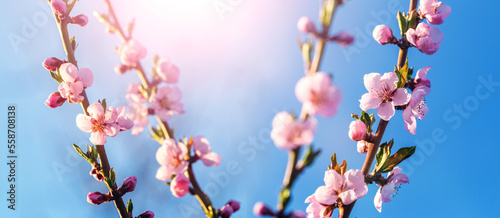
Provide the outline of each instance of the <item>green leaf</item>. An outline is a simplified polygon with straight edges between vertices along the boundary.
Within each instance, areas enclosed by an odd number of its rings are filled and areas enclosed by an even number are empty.
[[[409,12],[408,19],[408,23],[407,27],[408,29],[410,28],[414,28],[417,21],[417,14],[416,10],[412,10],[414,11]]]
[[[336,158],[336,153],[334,153],[331,157],[331,167],[333,170],[337,170],[335,169],[338,168],[338,164]]]
[[[77,46],[75,39],[75,37],[74,35],[71,39],[70,37],[70,43],[73,51],[75,51]]]
[[[309,39],[308,41],[301,45],[301,48],[303,60],[307,67],[311,62],[311,56],[313,48],[313,45],[311,40]]]
[[[319,148],[316,152],[315,150],[314,152],[313,145],[309,145],[307,149],[303,159],[303,167],[306,167],[312,164],[317,156],[320,154],[321,150]]]
[[[101,100],[103,101],[99,100],[98,101],[102,106],[104,109],[105,111],[107,108],[107,106],[106,99]]]
[[[116,179],[116,174],[113,169],[112,167],[109,172],[109,178],[113,183],[113,185]]]
[[[397,88],[401,88],[405,87],[408,76],[408,70],[409,72],[408,66],[408,62],[409,62],[408,58],[407,58],[403,67],[399,68],[400,67],[395,67],[395,73],[396,73],[398,77],[398,81]]]
[[[401,35],[404,35],[408,29],[407,19],[406,18],[403,13],[402,14],[399,10],[397,16],[397,17],[400,30],[401,31]]]
[[[91,161],[93,160],[88,157],[90,156],[86,156],[88,155],[82,151],[80,147],[75,144],[73,144],[73,146],[77,153],[91,164],[92,164],[93,161]]]
[[[132,214],[133,208],[132,200],[130,198],[129,201],[127,203],[127,212],[130,214]]]
[[[385,143],[381,144],[378,151],[376,155],[376,162],[377,160],[376,169],[376,173],[381,173],[379,172],[383,171],[385,164],[388,160],[390,158],[392,146],[393,146],[394,141],[393,139],[387,143]]]
[[[382,169],[383,169],[383,173],[389,172],[393,170],[393,168],[406,159],[410,157],[415,153],[416,147],[417,146],[413,146],[411,147],[404,147],[398,150],[395,154],[391,156],[383,166]]]
[[[353,118],[357,120],[360,120],[359,116],[356,114],[352,113],[351,116]]]
[[[57,74],[52,72],[51,70],[50,74],[51,76],[56,82],[61,83],[63,80],[60,75]]]

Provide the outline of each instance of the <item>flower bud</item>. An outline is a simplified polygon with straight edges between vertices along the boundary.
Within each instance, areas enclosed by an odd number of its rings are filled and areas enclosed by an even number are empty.
[[[223,218],[227,218],[231,216],[234,211],[234,209],[229,205],[227,204],[223,206],[220,211],[221,213],[221,217]]]
[[[274,216],[275,214],[269,207],[262,202],[258,202],[254,205],[253,210],[254,215],[261,216]]]
[[[384,25],[379,25],[375,27],[373,31],[373,38],[380,44],[384,45],[388,43],[391,43],[395,38],[393,35],[392,31],[388,26]]]
[[[78,15],[70,19],[70,23],[78,25],[83,27],[84,25],[85,27],[88,22],[88,17],[85,15],[82,14]]]
[[[51,71],[55,71],[60,68],[60,67],[63,63],[63,61],[58,59],[59,58],[52,57],[50,58],[45,59],[43,63],[42,64],[47,70]]]
[[[300,18],[297,24],[297,27],[299,31],[306,33],[317,33],[317,31],[314,24],[308,17],[304,16]]]
[[[117,64],[114,68],[115,73],[119,74],[119,75],[123,74],[129,70],[129,67],[126,65],[121,64]]]
[[[348,46],[354,42],[354,37],[350,34],[346,32],[340,32],[340,33],[334,36],[329,39],[331,41],[336,41],[339,45],[344,47]]]
[[[368,145],[367,147],[366,141],[362,140],[360,141],[358,141],[357,144],[357,150],[359,153],[366,154],[368,150]]]
[[[240,202],[233,200],[229,200],[226,204],[232,207],[234,211],[235,212],[239,210],[240,208]]]
[[[65,14],[67,10],[67,6],[65,2],[62,0],[51,0],[51,5],[53,9],[56,14],[63,15]]]
[[[295,211],[291,213],[286,216],[288,218],[306,218],[306,216],[303,212],[299,211]]]
[[[178,174],[172,181],[170,185],[170,188],[172,193],[175,197],[180,198],[186,195],[189,191],[190,183],[188,178],[183,174]]]
[[[92,193],[88,193],[87,200],[89,203],[97,205],[101,204],[101,203],[109,201],[110,199],[109,195],[100,193],[101,192],[94,192]]]
[[[123,183],[121,187],[123,193],[130,192],[134,191],[135,188],[137,183],[137,178],[135,176],[131,176],[127,178],[126,178]]]
[[[367,131],[367,127],[366,127],[365,123],[359,120],[355,120],[357,121],[352,121],[349,127],[349,136],[352,140],[357,141],[363,140],[365,135]]]
[[[55,108],[61,106],[67,99],[60,96],[62,95],[58,92],[53,92],[44,103],[50,108]]]
[[[155,214],[151,211],[148,210],[144,212],[137,217],[138,218],[154,218]]]

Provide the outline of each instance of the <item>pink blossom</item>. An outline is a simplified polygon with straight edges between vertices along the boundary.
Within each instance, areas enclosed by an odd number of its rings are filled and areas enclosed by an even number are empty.
[[[341,46],[345,47],[351,45],[354,41],[354,37],[350,34],[346,32],[340,32],[340,33],[334,36],[329,39],[331,41],[335,41]]]
[[[157,92],[152,95],[150,99],[150,105],[153,110],[158,117],[163,121],[167,121],[175,114],[183,114],[184,112],[182,103],[179,102],[182,96],[181,90],[177,87],[170,87],[166,86],[168,87],[163,87],[159,88]]]
[[[130,67],[127,65],[122,64],[119,64],[115,65],[114,69],[115,73],[119,74],[119,75],[123,74],[129,70],[130,70]]]
[[[134,124],[133,120],[129,118],[126,114],[127,107],[123,106],[116,109],[118,115],[115,122],[117,124],[120,126],[120,131],[124,131],[128,130],[132,128]]]
[[[138,88],[142,85],[138,83],[131,83],[128,87],[127,91],[126,98],[129,102],[139,102],[144,101],[146,100]]]
[[[406,33],[406,39],[413,45],[422,52],[428,55],[434,54],[440,47],[440,43],[444,36],[438,28],[429,26],[428,24],[423,23],[419,23],[415,29],[409,29]]]
[[[170,189],[172,193],[175,197],[180,198],[186,195],[189,191],[190,186],[190,182],[188,178],[182,173],[178,174],[177,174],[170,184]]]
[[[138,61],[146,56],[147,51],[146,50],[139,41],[132,39],[128,41],[119,46],[117,51],[121,59],[121,62],[126,65],[131,66],[135,66]]]
[[[92,193],[88,193],[87,197],[87,201],[92,204],[97,205],[101,204],[110,200],[109,198],[110,198],[107,194],[103,194],[99,192],[94,192]]]
[[[424,99],[430,91],[430,88],[423,86],[419,86],[414,89],[411,95],[411,99],[405,110],[403,112],[403,118],[405,122],[405,127],[408,132],[415,135],[416,133],[416,126],[417,128],[416,118],[420,118],[418,119],[423,120],[428,112],[428,108],[424,101]]]
[[[177,66],[171,63],[170,59],[168,58],[160,58],[158,62],[156,67],[156,71],[159,77],[165,82],[169,84],[174,84],[178,82],[179,78],[179,70]]]
[[[78,114],[76,118],[76,123],[79,129],[85,132],[91,132],[90,140],[93,144],[98,145],[104,145],[106,142],[106,137],[113,137],[117,135],[120,129],[119,125],[115,123],[118,114],[115,108],[110,107],[105,111],[100,103],[96,102],[88,106],[87,111],[90,116],[83,114]]]
[[[381,119],[388,121],[395,113],[395,106],[406,105],[409,101],[411,96],[405,88],[401,88],[397,89],[398,77],[394,72],[390,72],[383,75],[376,73],[372,73],[364,75],[364,82],[365,86],[369,93],[364,94],[360,100],[360,108],[364,111],[377,108],[377,113]]]
[[[65,2],[62,0],[51,0],[51,5],[53,9],[56,14],[63,15],[65,14],[67,10],[67,6]]]
[[[205,137],[201,136],[198,136],[193,139],[193,149],[197,157],[203,162],[205,166],[218,166],[221,161],[221,157],[217,154],[213,152],[211,152],[211,150],[209,142]]]
[[[379,25],[375,27],[373,31],[373,38],[380,44],[384,45],[393,41],[396,40],[394,36],[393,35],[392,31],[388,26],[384,25]]]
[[[300,18],[297,24],[297,26],[298,30],[304,33],[317,33],[317,31],[314,24],[308,17],[304,16]]]
[[[275,215],[273,211],[271,210],[269,206],[266,205],[262,202],[258,202],[254,205],[253,210],[254,215],[259,216],[273,216]]]
[[[188,152],[186,145],[181,142],[177,142],[173,139],[167,139],[163,141],[162,146],[158,149],[156,154],[156,158],[158,162],[161,166],[157,171],[156,178],[163,181],[166,181],[170,179],[172,175],[178,175],[182,174],[186,171],[188,166],[188,162],[186,159]]]
[[[427,20],[428,23],[431,24],[438,25],[443,23],[445,18],[447,18],[451,12],[451,7],[448,6],[443,4],[442,2],[438,2],[437,0],[421,0],[420,2],[419,9],[420,15],[424,16]]]
[[[331,83],[331,78],[327,74],[320,72],[315,73],[315,74],[301,78],[296,85],[295,90],[296,95],[299,101],[303,103],[303,111],[310,115],[319,114],[327,117],[332,116],[337,112],[337,108],[342,96],[340,89],[336,86]]]
[[[359,141],[364,139],[365,135],[367,132],[367,128],[364,122],[363,122],[359,120],[355,120],[357,121],[352,121],[349,127],[349,133],[348,133],[350,138],[355,141]]]
[[[287,112],[279,112],[275,117],[272,124],[273,128],[271,132],[271,137],[277,147],[287,150],[291,150],[300,146],[310,144],[313,140],[316,129],[317,122],[314,117],[309,117],[305,120],[296,120],[292,115]]]
[[[86,88],[90,87],[93,83],[94,77],[93,79],[93,74],[91,70],[87,68],[83,68],[79,69],[74,65],[70,63],[65,63],[60,66],[60,73],[62,78],[65,82],[69,82],[74,83],[80,81],[82,82],[83,88]]]
[[[391,197],[395,191],[400,185],[404,184],[409,183],[409,179],[406,175],[401,173],[402,169],[398,167],[394,167],[392,171],[388,174],[388,183],[385,185],[379,188],[376,195],[374,199],[374,204],[376,208],[379,212],[381,212],[382,206],[382,202],[386,203],[391,201]]]
[[[359,153],[366,154],[368,150],[368,146],[366,141],[362,140],[361,140],[357,142],[357,150]]]
[[[84,100],[84,96],[80,95],[83,91],[83,85],[81,81],[74,82],[74,83],[62,81],[58,87],[59,92],[62,98],[68,99],[69,104],[70,103],[80,103]]]
[[[319,186],[314,195],[315,199],[320,203],[326,205],[332,205],[340,198],[344,205],[348,205],[358,199],[362,197],[367,193],[368,189],[366,185],[364,180],[364,176],[360,170],[353,170],[349,170],[342,176],[334,170],[329,170],[325,172],[325,178],[324,176],[325,186]]]
[[[233,200],[229,200],[226,204],[232,207],[234,211],[235,212],[239,210],[240,208],[240,202]]]
[[[44,103],[50,108],[55,108],[61,106],[66,100],[67,99],[60,96],[62,95],[58,92],[55,92],[51,93],[47,100]]]
[[[60,68],[60,67],[63,63],[63,61],[57,58],[53,57],[45,59],[43,63],[42,64],[47,70],[51,71],[55,71]]]
[[[148,210],[140,214],[137,218],[154,218],[155,216],[155,214],[151,211]]]
[[[223,206],[220,210],[221,216],[220,214],[221,218],[227,218],[231,216],[234,212],[234,210],[231,206],[226,204],[226,205]]]
[[[129,108],[128,112],[126,116],[130,118],[133,122],[133,127],[131,131],[132,136],[133,135],[137,135],[141,134],[144,129],[148,124],[148,119],[149,115],[147,106],[145,103],[139,102],[131,102],[129,105],[128,110]]]
[[[327,208],[328,207],[322,204],[316,199],[314,194],[305,199],[305,203],[309,203],[308,207],[306,208],[307,218],[330,218],[332,213],[324,215],[325,211]]]
[[[431,85],[430,80],[429,80],[425,78],[428,72],[432,67],[428,66],[422,68],[417,71],[417,74],[414,80],[415,86],[416,87],[421,86],[425,86],[429,88],[431,88]]]
[[[130,192],[134,191],[137,183],[137,178],[134,176],[129,176],[131,177],[127,177],[123,182],[122,187],[121,185],[121,190],[126,193],[126,192]]]
[[[81,14],[79,15],[78,15],[74,17],[70,18],[70,23],[78,25],[84,27],[82,26],[86,26],[88,22],[88,17],[86,15],[82,14]]]

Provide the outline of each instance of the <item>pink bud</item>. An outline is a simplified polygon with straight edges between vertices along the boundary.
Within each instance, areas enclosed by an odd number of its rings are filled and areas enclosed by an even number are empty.
[[[62,0],[51,0],[51,5],[53,9],[56,14],[63,15],[65,14],[67,10],[67,6],[65,2]]]
[[[363,140],[365,135],[367,131],[367,129],[366,124],[359,120],[355,120],[357,121],[352,121],[349,127],[349,136],[352,140],[357,141]]]
[[[295,211],[287,215],[287,218],[306,218],[306,216],[303,212],[299,211]]]
[[[149,211],[146,211],[139,215],[137,218],[154,218],[155,214],[151,211],[147,210]]]
[[[354,42],[354,37],[350,34],[346,32],[340,32],[340,33],[330,38],[330,41],[336,41],[340,45],[344,47],[348,46]]]
[[[357,150],[359,153],[366,154],[368,150],[368,147],[366,141],[362,140],[360,141],[358,141],[357,146]]]
[[[393,35],[392,31],[388,26],[384,25],[379,25],[375,27],[373,31],[373,38],[380,44],[384,45],[388,43],[390,43],[395,39]]]
[[[126,178],[123,183],[121,188],[123,191],[123,193],[130,192],[134,191],[135,188],[137,183],[137,178],[135,176],[131,176],[127,178]]]
[[[299,31],[306,33],[317,33],[317,31],[314,24],[308,17],[304,16],[300,18],[297,24],[297,27]]]
[[[261,216],[274,216],[275,214],[269,207],[262,202],[257,202],[254,206],[253,211],[254,215]]]
[[[235,212],[239,210],[240,208],[240,202],[233,200],[229,200],[226,204],[232,207],[234,211]]]
[[[83,27],[84,26],[88,23],[88,17],[85,15],[81,14],[79,15],[78,15],[70,19],[70,23],[75,24],[76,24]]]
[[[184,174],[181,173],[177,175],[176,176],[172,181],[170,185],[170,188],[173,195],[178,198],[185,196],[188,193],[190,185],[190,181],[189,180]]]
[[[234,210],[231,206],[226,204],[226,205],[223,206],[220,211],[221,211],[221,217],[223,218],[227,218],[231,216],[234,211]]]
[[[44,103],[50,108],[55,108],[61,106],[67,99],[60,96],[62,95],[58,92],[53,92]]]
[[[51,71],[55,71],[60,68],[60,67],[63,63],[64,62],[58,59],[59,58],[52,57],[50,58],[45,59],[43,63],[42,64],[47,70]]]
[[[115,73],[119,74],[119,75],[123,74],[130,69],[129,68],[127,65],[121,64],[119,64],[115,66],[114,69]]]
[[[94,193],[89,193],[87,197],[87,201],[92,204],[98,205],[104,202],[106,202],[110,200],[108,195],[100,193],[101,192],[92,192]]]

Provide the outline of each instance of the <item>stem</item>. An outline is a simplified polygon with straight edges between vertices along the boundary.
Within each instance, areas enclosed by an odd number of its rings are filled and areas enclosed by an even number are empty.
[[[110,167],[106,153],[104,146],[105,145],[96,145],[96,148],[98,152],[101,164],[101,168],[105,177],[107,178],[109,177]],[[114,203],[121,218],[130,217],[128,213],[123,200],[121,196],[114,200]],[[108,186],[109,189],[114,197],[117,190],[117,187],[115,182],[111,187]]]
[[[283,183],[283,187],[281,193],[285,191],[291,192],[290,191],[296,179],[302,170],[298,171],[297,168],[298,159],[301,149],[301,147],[297,147],[289,152],[289,155],[287,167],[284,178]],[[290,199],[290,195],[285,198],[284,199],[282,195],[280,195],[279,203],[277,207],[278,211],[278,213],[277,217],[282,218],[280,217],[284,217],[284,213]]]
[[[112,26],[117,30],[119,34],[118,34],[122,41],[124,42],[129,40],[129,38],[125,36],[125,35],[121,26],[119,23],[118,19],[117,19],[114,11],[109,0],[105,0],[105,3],[108,8],[109,14],[112,18],[114,21],[115,25]]]
[[[188,177],[193,187],[192,190],[193,191],[196,198],[197,198],[201,205],[206,215],[212,214],[212,217],[214,218],[218,217],[218,215],[216,211],[214,211],[214,207],[213,207],[211,202],[207,195],[202,191],[195,177],[194,173],[192,169],[192,165],[191,161],[189,162],[187,173],[188,171]]]

